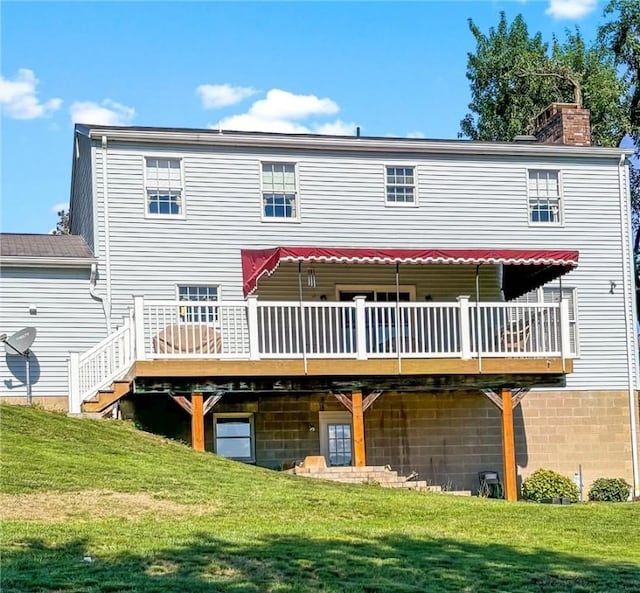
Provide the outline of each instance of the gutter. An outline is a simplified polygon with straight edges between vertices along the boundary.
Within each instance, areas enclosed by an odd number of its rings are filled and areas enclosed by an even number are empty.
[[[102,195],[103,201],[104,223],[106,284],[106,299],[100,299],[102,303],[106,319],[107,335],[110,335],[112,330],[111,317],[112,289],[110,246],[110,239],[108,187],[107,171],[108,167],[107,159],[108,155],[107,136],[103,135],[101,138],[102,154],[102,173],[103,187]]]
[[[620,221],[621,243],[623,258],[623,284],[624,312],[626,333],[627,353],[628,390],[630,421],[631,445],[633,480],[633,495],[637,497],[640,493],[640,481],[638,451],[638,431],[636,389],[637,378],[636,371],[637,367],[636,359],[638,355],[637,324],[637,315],[631,301],[634,297],[633,274],[630,273],[633,262],[631,247],[630,222],[627,213],[627,202],[625,198],[629,191],[629,180],[626,174],[626,161],[627,155],[624,151],[620,156],[618,172],[619,176]]]
[[[42,257],[12,256],[4,256],[0,263],[0,267],[4,268],[15,267],[42,267],[65,268],[89,268],[94,265],[96,260],[92,258],[56,257]]]

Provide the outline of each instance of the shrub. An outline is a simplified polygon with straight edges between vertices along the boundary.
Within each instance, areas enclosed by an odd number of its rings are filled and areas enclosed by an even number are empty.
[[[564,497],[569,499],[573,502],[577,502],[579,498],[579,492],[577,487],[572,480],[552,470],[540,469],[534,472],[523,482],[522,489],[522,494],[525,499],[537,502],[541,502],[550,499],[558,497]]]
[[[589,500],[595,501],[614,502],[622,502],[627,501],[630,493],[631,487],[623,478],[599,478],[594,481],[588,495]]]

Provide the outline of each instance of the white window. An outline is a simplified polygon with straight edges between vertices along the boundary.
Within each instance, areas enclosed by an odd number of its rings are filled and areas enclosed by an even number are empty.
[[[530,223],[560,224],[561,220],[561,190],[560,173],[556,170],[528,170],[528,184],[529,218]]]
[[[570,353],[578,355],[577,310],[576,288],[562,287],[562,299],[568,301],[569,317],[569,333]],[[559,287],[543,287],[541,290],[541,302],[548,303],[552,303],[559,302],[561,294]]]
[[[219,287],[215,285],[205,286],[183,286],[177,286],[178,296],[178,300],[183,301],[200,302],[207,302],[218,301],[219,296]],[[182,320],[191,323],[215,323],[217,314],[216,305],[209,305],[199,304],[199,305],[180,306],[180,316]]]
[[[386,166],[386,203],[389,205],[408,205],[412,206],[416,204],[415,193],[415,184],[414,167],[410,166]]]
[[[262,164],[262,213],[263,219],[274,220],[298,220],[298,201],[295,163],[279,163],[271,162]]]
[[[223,414],[214,414],[213,418],[214,426],[214,449],[217,454],[228,458],[240,461],[251,462],[255,461],[254,446],[254,427],[253,414],[249,413],[227,413]]]
[[[145,163],[146,215],[151,216],[184,217],[183,189],[181,159],[175,158],[166,158],[146,157]]]
[[[562,287],[562,299],[568,301],[569,315],[569,336],[570,350],[571,354],[578,355],[578,331],[577,322],[578,318],[577,309],[577,292],[574,287]],[[560,301],[560,287],[545,286],[525,294],[511,301],[524,304],[537,303],[555,303]],[[518,318],[512,315],[512,322]]]

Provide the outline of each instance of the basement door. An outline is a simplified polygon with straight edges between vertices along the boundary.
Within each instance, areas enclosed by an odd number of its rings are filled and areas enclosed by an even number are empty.
[[[346,411],[341,411],[337,412],[319,412],[320,442],[320,446],[321,454],[325,457],[328,466],[351,466],[353,462],[352,417],[350,412]]]

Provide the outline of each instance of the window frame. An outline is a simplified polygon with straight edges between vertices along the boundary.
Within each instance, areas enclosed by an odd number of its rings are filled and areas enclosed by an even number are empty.
[[[175,287],[176,301],[183,303],[208,303],[215,302],[219,305],[221,298],[221,288],[220,284],[211,283],[207,284],[180,284],[176,283]],[[207,300],[200,300],[180,299],[180,288],[192,289],[194,288],[199,289],[203,288],[207,289],[216,288],[217,298],[215,301]],[[213,325],[217,325],[218,319],[218,312],[217,307],[213,313],[213,319],[197,320],[188,320],[187,317],[189,313],[185,310],[184,312],[182,311],[183,305],[179,305],[179,312],[181,320],[186,323],[201,323]],[[189,306],[184,304],[185,309]],[[208,305],[199,305],[203,307]]]
[[[550,167],[542,167],[531,167],[526,169],[526,187],[527,201],[526,206],[528,225],[531,227],[560,227],[564,226],[564,202],[563,179],[562,169]],[[557,174],[558,192],[558,221],[532,221],[532,196],[530,188],[530,174],[533,172],[552,172]],[[538,203],[541,196],[537,196]]]
[[[574,327],[574,334],[575,338],[574,351],[570,353],[574,359],[580,358],[580,332],[578,312],[578,288],[570,285],[568,286],[562,285],[562,293],[571,292],[573,301],[569,303],[569,328]],[[509,302],[525,304],[550,304],[558,301],[545,300],[545,289],[549,291],[560,291],[560,286],[541,286]],[[530,295],[535,295],[535,301],[529,300]],[[564,297],[563,300],[568,300]]]
[[[375,295],[378,293],[396,293],[396,285],[380,285],[358,284],[335,284],[335,300],[340,302],[340,292],[356,292],[360,291],[365,292],[374,292],[374,301],[370,302],[382,302],[395,303],[395,301],[379,301],[375,300]],[[398,286],[400,293],[409,293],[410,298],[409,302],[412,302],[416,300],[416,285],[402,284]],[[400,301],[401,303],[407,301]]]
[[[418,166],[414,163],[394,163],[396,164],[385,163],[383,166],[384,190],[384,201],[385,207],[396,208],[416,208],[419,206],[418,187]],[[397,169],[402,168],[407,169],[409,168],[413,170],[413,185],[392,184],[388,183],[388,168],[393,168]],[[402,187],[413,187],[413,192],[414,200],[411,202],[388,201],[388,186]]]
[[[218,438],[217,433],[217,422],[218,418],[236,418],[249,419],[250,433],[249,437],[250,441],[250,457],[228,457],[222,456],[227,459],[248,463],[255,463],[256,459],[255,452],[255,414],[252,412],[225,412],[223,413],[215,413],[212,415],[213,429],[213,452],[221,456],[221,454],[217,452],[217,442]],[[225,438],[247,438],[245,437],[222,437]]]
[[[259,161],[260,195],[260,218],[262,222],[285,223],[297,223],[301,222],[299,175],[298,161],[266,159]],[[292,165],[294,169],[295,192],[294,205],[294,216],[290,217],[285,217],[267,216],[265,212],[264,198],[265,190],[263,165]]]
[[[143,164],[143,183],[144,207],[145,219],[167,219],[182,220],[186,219],[186,201],[185,190],[184,167],[184,159],[181,155],[157,153],[147,153],[142,156]],[[148,191],[153,189],[160,190],[165,189],[170,191],[176,188],[164,188],[160,186],[150,186],[147,171],[147,161],[150,159],[161,159],[178,161],[180,173],[180,212],[177,214],[150,213],[149,208],[150,204]]]

